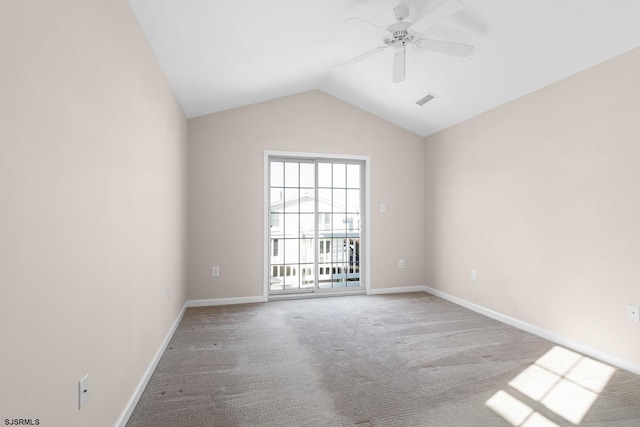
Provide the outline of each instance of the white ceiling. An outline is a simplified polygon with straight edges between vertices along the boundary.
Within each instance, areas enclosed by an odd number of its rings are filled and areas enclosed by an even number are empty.
[[[434,36],[446,36],[455,30],[464,32],[476,49],[470,57],[460,58],[412,48],[407,53],[407,77],[404,82],[392,84],[392,49],[388,50],[340,71],[332,70],[336,65],[382,44],[379,37],[343,23],[346,18],[358,17],[385,27],[395,22],[392,10],[399,2],[410,6],[410,22],[439,4],[440,0],[129,0],[138,19],[187,116],[194,117],[313,89],[319,89],[420,135],[429,135],[622,53],[640,46],[640,0],[463,0],[464,9],[433,27]],[[431,92],[438,97],[421,108],[414,102]]]

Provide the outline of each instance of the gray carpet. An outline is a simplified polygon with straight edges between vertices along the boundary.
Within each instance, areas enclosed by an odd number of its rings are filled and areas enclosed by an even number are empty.
[[[640,377],[625,371],[611,368],[557,347],[553,343],[485,317],[426,293],[412,293],[380,296],[356,296],[285,301],[188,309],[129,421],[127,427],[270,426],[494,426],[524,425],[640,426]],[[561,366],[566,355],[572,362],[566,369]],[[547,387],[544,379],[554,375],[556,379]],[[546,375],[525,375],[536,369]],[[591,375],[588,366],[597,368]]]

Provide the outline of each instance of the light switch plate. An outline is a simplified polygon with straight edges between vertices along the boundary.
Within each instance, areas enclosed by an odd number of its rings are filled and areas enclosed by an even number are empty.
[[[640,322],[640,307],[632,305],[628,305],[628,320],[636,322]]]

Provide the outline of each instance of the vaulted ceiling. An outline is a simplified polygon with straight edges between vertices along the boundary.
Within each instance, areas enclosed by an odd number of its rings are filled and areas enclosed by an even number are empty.
[[[640,46],[640,0],[462,0],[464,8],[433,26],[430,31],[430,37],[472,44],[476,47],[469,57],[460,57],[408,47],[406,55],[406,80],[392,84],[393,49],[388,49],[350,66],[335,71],[337,65],[382,44],[382,37],[344,23],[345,19],[355,16],[385,28],[395,22],[393,10],[399,3],[408,6],[412,22],[441,5],[440,0],[129,0],[142,27],[187,116],[194,117],[314,89],[319,89],[420,135],[429,135],[632,49]],[[429,93],[437,97],[422,107],[415,102]]]

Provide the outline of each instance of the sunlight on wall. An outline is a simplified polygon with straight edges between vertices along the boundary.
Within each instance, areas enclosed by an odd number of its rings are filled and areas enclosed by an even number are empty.
[[[607,384],[614,372],[615,368],[561,347],[556,346],[549,351],[510,382],[509,386],[535,402],[539,402],[553,413],[576,425],[580,423]],[[554,423],[523,402],[502,390],[492,396],[485,404],[514,426],[558,426]]]

